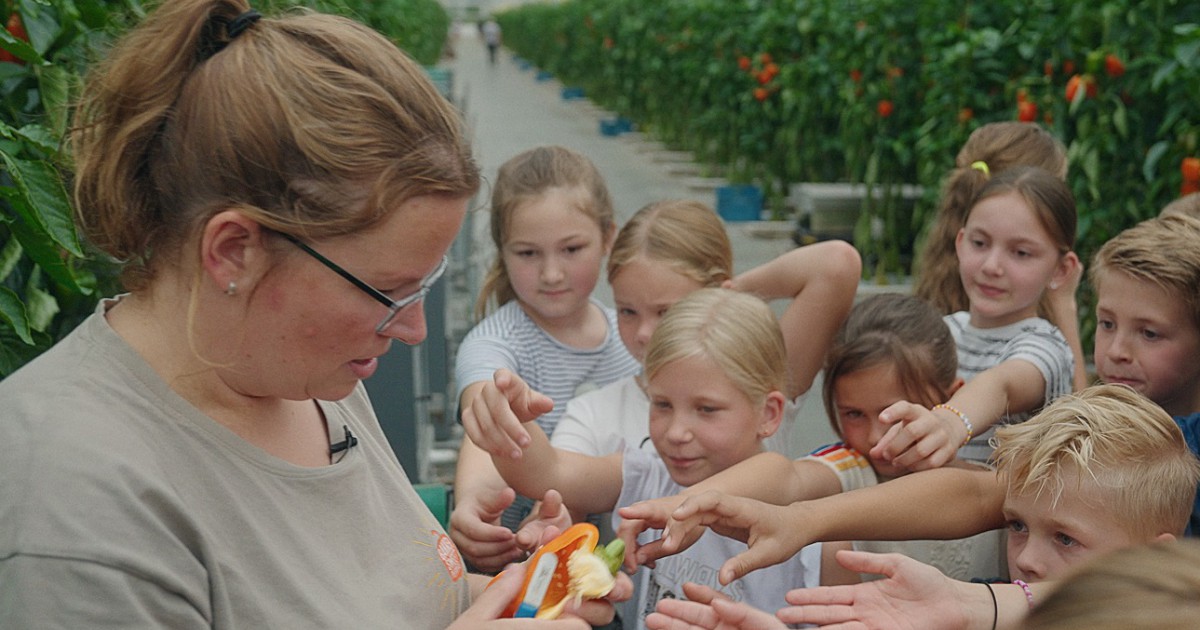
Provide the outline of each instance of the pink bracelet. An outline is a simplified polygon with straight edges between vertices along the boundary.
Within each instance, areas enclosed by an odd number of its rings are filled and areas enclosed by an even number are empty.
[[[1023,591],[1027,600],[1028,605],[1031,610],[1034,606],[1034,596],[1029,584],[1022,580],[1018,579],[1011,582],[1020,587]]]

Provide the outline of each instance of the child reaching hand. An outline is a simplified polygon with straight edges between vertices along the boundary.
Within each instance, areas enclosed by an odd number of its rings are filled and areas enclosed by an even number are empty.
[[[709,490],[732,492],[731,484],[739,486],[751,478],[779,491],[771,501],[778,504],[814,499],[884,483],[911,471],[868,455],[888,428],[877,416],[898,400],[915,400],[931,406],[950,397],[963,383],[956,375],[957,360],[954,340],[939,314],[924,300],[899,294],[885,294],[870,297],[855,305],[833,343],[825,364],[823,397],[831,425],[842,441],[819,449],[791,463],[790,471],[776,471],[776,461],[755,457],[689,488],[684,494],[643,503],[621,512],[632,519],[622,524],[622,536],[631,543],[642,518],[658,524],[689,495]],[[945,541],[854,542],[855,548],[876,551],[895,551],[932,564],[951,576],[962,578],[1004,575],[1000,532],[988,532],[968,539]],[[968,469],[987,470],[981,466],[954,459],[949,465]]]
[[[462,414],[488,414],[488,400],[499,395],[492,380],[498,369],[509,369],[549,398],[550,408],[537,421],[547,433],[552,431],[567,402],[581,390],[598,387],[638,372],[640,367],[616,335],[616,313],[590,297],[616,231],[611,200],[601,175],[586,157],[561,147],[537,147],[511,158],[499,170],[491,198],[491,231],[498,255],[481,292],[477,311],[482,315],[493,302],[497,310],[473,328],[457,349],[455,375],[459,390],[459,406]],[[513,498],[486,455],[467,439],[462,442],[455,479],[456,506],[450,521],[452,538],[471,564],[481,570],[497,570],[524,554],[513,534],[534,503],[531,498]]]
[[[779,618],[790,623],[832,621],[826,615],[836,612],[846,623],[867,614],[877,621],[891,617],[884,627],[902,623],[915,627],[956,627],[948,622],[943,594],[958,593],[957,598],[987,612],[986,624],[996,613],[985,587],[1010,602],[1012,590],[1032,600],[1039,591],[1028,584],[1061,578],[1071,569],[1105,553],[1142,544],[1175,540],[1184,533],[1200,473],[1200,466],[1175,422],[1159,407],[1127,386],[1102,384],[1062,398],[1025,423],[997,430],[996,473],[978,473],[978,501],[993,505],[995,515],[1009,524],[1008,559],[1015,585],[988,586],[958,583],[939,575],[927,574],[921,582],[912,581],[914,564],[900,556],[840,555],[849,568],[879,571],[889,576],[886,580],[839,590],[796,591],[788,595],[788,602],[803,606],[779,612]],[[807,542],[805,535],[777,528],[769,532],[758,526],[784,522],[814,524],[829,510],[848,513],[851,506],[879,506],[871,489],[781,508],[739,499],[726,501],[715,520],[748,524],[756,538],[753,553],[730,562],[730,578],[774,561],[773,553],[785,554]],[[681,506],[671,531],[694,525],[697,508],[713,517],[715,492],[696,504]],[[886,535],[897,536],[914,527],[932,533],[936,519],[922,519],[921,523],[898,523]],[[943,469],[908,476],[908,486],[940,474],[958,473]],[[848,604],[835,612],[820,604],[836,600]],[[769,514],[778,509],[789,513],[783,517]],[[867,609],[884,601],[883,609]]]
[[[621,452],[596,458],[553,448],[536,423],[527,424],[531,442],[518,457],[512,457],[508,435],[498,426],[465,421],[470,437],[490,452],[502,477],[521,493],[537,496],[553,488],[561,493],[566,504],[594,514],[645,499],[671,495],[764,450],[761,442],[777,430],[783,414],[787,378],[786,351],[779,327],[770,309],[759,298],[724,289],[704,289],[693,292],[670,308],[657,327],[646,350],[644,370],[650,402],[650,437],[658,456],[631,446]],[[639,586],[639,623],[660,599],[678,597],[684,581],[701,581],[717,587],[716,568],[746,546],[713,534],[704,537],[685,553],[658,563],[652,570],[642,572],[644,583]],[[820,549],[812,546],[781,565],[729,585],[723,589],[728,596],[761,607],[778,607],[787,589],[800,585],[814,585],[820,582]]]
[[[957,342],[959,373],[967,382],[946,402],[930,408],[902,401],[881,413],[882,421],[894,425],[873,449],[872,455],[913,470],[939,467],[952,459],[956,451],[966,460],[984,462],[990,454],[991,428],[998,423],[1017,423],[1072,389],[1073,353],[1059,330],[1050,322],[1037,316],[1039,302],[1047,288],[1053,288],[1079,274],[1080,262],[1072,249],[1076,227],[1074,198],[1065,183],[1041,168],[1019,167],[991,178],[974,200],[965,223],[956,240],[962,282],[970,302],[969,309],[945,317]]]

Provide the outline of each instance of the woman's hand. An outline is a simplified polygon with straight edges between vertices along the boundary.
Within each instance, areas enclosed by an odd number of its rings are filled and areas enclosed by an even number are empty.
[[[535,391],[516,374],[506,369],[499,369],[491,382],[481,382],[481,386],[462,408],[462,424],[467,435],[476,446],[496,457],[519,459],[523,448],[530,443],[529,433],[520,425],[552,410],[554,404],[552,399]]]
[[[613,620],[615,613],[613,603],[627,601],[633,595],[633,584],[629,577],[623,573],[617,572],[615,586],[603,599],[582,600],[578,605],[570,601],[559,619],[551,621],[528,619],[503,619],[499,616],[507,606],[519,594],[527,568],[527,563],[507,566],[500,576],[477,596],[473,605],[458,618],[447,630],[499,629],[516,630],[587,630],[592,627],[607,625]],[[538,546],[548,543],[562,532],[554,525],[548,525],[541,531]]]

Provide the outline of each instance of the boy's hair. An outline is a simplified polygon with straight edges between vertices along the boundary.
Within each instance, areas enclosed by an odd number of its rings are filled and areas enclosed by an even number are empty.
[[[666,364],[690,357],[703,357],[713,361],[748,399],[757,404],[773,391],[784,391],[787,381],[786,349],[777,319],[767,304],[755,296],[723,288],[705,288],[693,292],[672,306],[664,316],[652,335],[647,348],[644,365],[646,378],[651,381]]]
[[[1157,286],[1184,303],[1194,325],[1200,330],[1200,258],[1200,220],[1180,213],[1164,214],[1158,217],[1146,220],[1123,231],[1105,243],[1095,255],[1088,275],[1093,286],[1099,292],[1104,278],[1111,272],[1119,272],[1139,281]]]
[[[1064,488],[1066,478],[1073,474],[1080,485],[1089,480],[1120,527],[1134,535],[1148,538],[1164,532],[1181,535],[1187,525],[1200,479],[1200,463],[1188,447],[1183,434],[1173,419],[1163,409],[1132,389],[1122,385],[1097,385],[1060,398],[1027,422],[997,428],[994,440],[996,468],[1010,495],[1051,493],[1055,504],[1064,491],[1076,491],[1080,488]]]
[[[1065,180],[1068,162],[1064,145],[1038,124],[1019,122],[994,122],[975,129],[957,155],[954,167],[945,178],[941,194],[941,203],[935,221],[926,235],[920,257],[914,291],[916,295],[929,301],[943,314],[967,310],[969,303],[958,272],[958,264],[954,243],[958,232],[964,225],[972,201],[990,178],[1016,166],[1038,166]],[[978,161],[986,165],[986,171],[981,167],[971,167]]]
[[[1073,250],[1075,240],[1077,217],[1074,196],[1065,182],[1040,167],[1018,166],[992,177],[979,191],[971,203],[967,216],[983,201],[993,197],[1014,193],[1018,195],[1027,203],[1051,238],[1061,255]]]
[[[701,202],[689,200],[666,200],[645,205],[622,227],[616,238],[607,266],[608,279],[610,283],[624,266],[637,257],[665,264],[675,271],[708,287],[718,286],[733,277],[733,258],[731,245],[723,223],[715,211]]]
[[[950,390],[957,377],[957,354],[955,340],[941,315],[926,301],[916,297],[897,293],[870,296],[854,306],[834,340],[826,358],[823,381],[823,396],[825,408],[833,430],[840,436],[841,430],[835,397],[835,386],[839,377],[880,365],[892,365],[908,399],[930,406],[943,402],[950,397]],[[934,390],[936,400],[930,398],[930,389]]]
[[[501,306],[516,298],[503,261],[503,248],[508,240],[512,217],[517,209],[532,201],[536,201],[553,189],[563,189],[572,193],[572,207],[595,221],[603,237],[607,239],[614,227],[614,212],[612,200],[602,175],[590,160],[578,152],[559,146],[540,146],[523,152],[511,158],[500,166],[491,196],[490,229],[493,243],[497,251],[496,259],[484,280],[475,308],[476,317],[481,318],[488,312],[489,305]]]
[[[406,201],[421,195],[471,196],[479,187],[479,174],[457,112],[438,92],[420,66],[380,34],[349,19],[315,13],[263,17],[233,39],[227,30],[232,19],[251,8],[245,0],[175,0],[159,3],[152,14],[120,39],[108,56],[88,74],[69,139],[75,162],[74,198],[78,225],[91,243],[125,265],[122,276],[127,290],[144,289],[161,267],[171,264],[194,233],[217,212],[233,206],[270,230],[314,238],[351,234],[373,227]]]
[[[1123,630],[1140,627],[1161,630],[1193,630],[1200,619],[1200,542],[1193,539],[1178,539],[1119,549],[1090,560],[1062,578],[1051,594],[1031,611],[1023,627],[1027,630]]]
[[[1162,208],[1159,215],[1160,217],[1175,214],[1179,214],[1189,216],[1193,218],[1200,219],[1200,193],[1190,193],[1172,201]]]

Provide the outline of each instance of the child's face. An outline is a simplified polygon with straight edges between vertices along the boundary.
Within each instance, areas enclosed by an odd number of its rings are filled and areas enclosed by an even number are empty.
[[[547,330],[576,325],[576,318],[587,312],[590,296],[598,280],[602,261],[607,253],[607,238],[595,220],[575,207],[582,193],[576,189],[553,188],[537,199],[528,201],[513,212],[502,253],[502,259],[516,295],[532,319]]]
[[[1111,506],[1105,504],[1093,482],[1084,479],[1082,485],[1077,485],[1077,474],[1068,472],[1065,489],[1054,506],[1051,492],[1020,494],[1008,494],[1005,499],[1003,511],[1008,524],[1007,558],[1011,578],[1032,582],[1055,578],[1070,568],[1097,554],[1149,541],[1139,540],[1116,520],[1121,517],[1132,519],[1138,515],[1116,514]]]
[[[887,461],[873,459],[869,453],[887,431],[889,427],[879,421],[879,414],[885,409],[898,401],[909,400],[920,401],[909,394],[902,385],[893,364],[885,363],[861,369],[838,376],[833,386],[835,407],[838,413],[837,419],[844,442],[869,460],[873,468],[880,477],[893,478],[908,474],[910,470]],[[939,398],[931,390],[925,397],[932,400]]]
[[[685,486],[693,485],[761,451],[761,440],[773,433],[778,426],[779,418],[771,415],[774,406],[782,410],[782,393],[757,406],[730,381],[720,367],[706,357],[690,357],[665,364],[648,383],[647,392],[650,399],[650,437],[675,482]]]
[[[962,282],[970,303],[971,324],[983,328],[1000,327],[1036,315],[1038,301],[1044,289],[1056,275],[1066,275],[1063,258],[1053,240],[1033,210],[1019,193],[1011,192],[982,200],[972,208],[966,224],[956,238],[956,249]]]
[[[1186,415],[1200,410],[1200,331],[1189,316],[1184,303],[1162,288],[1134,278],[1118,270],[1110,270],[1103,273],[1098,283],[1097,324],[1095,335],[1094,358],[1098,375],[1103,382],[1125,384],[1145,395],[1173,415]]]
[[[672,269],[665,263],[649,260],[639,256],[620,267],[611,284],[618,317],[618,325],[621,338],[628,350],[639,362],[643,360],[650,337],[668,308],[694,291],[704,287],[701,283]]]

